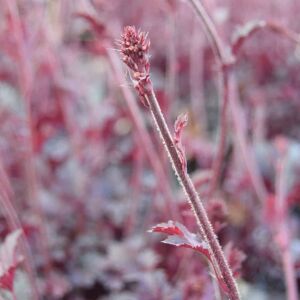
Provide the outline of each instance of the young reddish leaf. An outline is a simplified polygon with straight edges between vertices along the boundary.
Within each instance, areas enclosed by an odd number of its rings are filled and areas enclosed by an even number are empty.
[[[203,241],[201,241],[196,238],[197,237],[195,234],[195,237],[191,239],[187,239],[186,237],[172,236],[167,237],[166,239],[162,241],[163,243],[173,245],[179,247],[190,248],[195,250],[203,254],[207,257],[209,256],[208,247],[207,243]]]
[[[180,114],[177,118],[174,125],[175,134],[174,135],[174,139],[176,142],[180,142],[182,134],[182,132],[183,128],[187,125],[188,121],[188,117],[187,113],[182,113],[184,114]]]
[[[17,244],[22,232],[20,230],[16,230],[8,235],[5,240],[0,249],[0,287],[8,290],[12,292],[13,290],[13,286],[15,271],[18,265],[23,259],[21,256],[16,255]]]
[[[188,116],[185,112],[184,114],[180,114],[177,118],[174,125],[174,135],[173,139],[179,155],[181,162],[183,171],[186,172],[187,166],[187,164],[184,149],[181,142],[183,129],[186,126],[188,122]]]
[[[169,235],[163,242],[164,243],[177,246],[178,247],[190,248],[195,250],[206,256],[210,261],[209,248],[206,242],[201,240],[198,235],[190,232],[185,226],[178,222],[170,221],[166,223],[159,224],[153,227],[150,231],[151,232],[165,233]]]
[[[149,232],[165,233],[166,234],[170,235],[174,235],[183,236],[182,231],[178,226],[178,224],[181,225],[180,223],[169,220],[168,223],[162,223],[158,224],[150,229]]]
[[[168,223],[162,223],[155,226],[150,229],[149,232],[153,232],[162,233],[168,234],[168,237],[161,242],[168,244],[173,245],[177,247],[190,248],[204,255],[211,264],[213,268],[215,275],[219,285],[227,295],[229,291],[225,282],[223,278],[213,262],[213,260],[209,252],[209,248],[208,244],[204,241],[196,234],[190,232],[185,226],[178,222],[168,221]],[[224,250],[227,257],[230,265],[233,271],[234,276],[238,276],[241,265],[245,258],[245,254],[237,249],[233,248],[232,244],[228,243]]]

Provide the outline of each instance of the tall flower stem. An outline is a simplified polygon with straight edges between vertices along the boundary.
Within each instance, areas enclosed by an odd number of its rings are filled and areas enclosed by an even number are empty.
[[[135,28],[130,26],[125,28],[122,36],[121,47],[122,58],[124,62],[131,70],[131,74],[133,83],[141,101],[145,106],[149,108],[157,129],[178,179],[187,197],[189,203],[196,218],[200,234],[207,243],[209,247],[210,254],[219,280],[225,285],[224,287],[228,295],[231,300],[236,300],[240,299],[238,289],[230,269],[220,245],[214,232],[203,205],[197,193],[194,185],[186,170],[185,157],[183,152],[178,150],[178,146],[169,129],[156,97],[150,77],[150,65],[148,57],[148,51],[151,43],[147,40],[147,35],[142,32],[137,32]]]
[[[151,113],[162,141],[164,144],[170,160],[180,183],[185,191],[187,198],[197,220],[199,230],[201,234],[210,246],[211,253],[216,263],[224,281],[229,291],[230,299],[239,299],[239,295],[236,284],[223,252],[211,225],[203,205],[198,195],[190,177],[182,168],[182,163],[178,154],[169,129],[165,121],[159,105],[153,90],[152,87],[150,93],[145,96],[149,104]]]

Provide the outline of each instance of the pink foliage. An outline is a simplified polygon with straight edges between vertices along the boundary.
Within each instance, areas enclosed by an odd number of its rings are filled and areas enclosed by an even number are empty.
[[[169,221],[168,223],[162,223],[157,225],[150,229],[150,232],[164,233],[170,235],[162,242],[164,243],[172,245],[179,247],[190,248],[202,254],[210,260],[209,249],[207,244],[203,241],[195,234],[188,231],[186,227],[178,222]]]
[[[177,154],[182,173],[190,176],[234,275],[249,294],[242,295],[243,300],[253,299],[254,291],[258,289],[268,298],[298,300],[300,255],[299,247],[300,235],[300,102],[299,1],[229,0],[225,1],[177,0],[105,0],[71,1],[0,0],[0,237],[3,242],[0,249],[0,288],[21,298],[59,300],[130,299],[211,300],[217,298],[219,293],[209,272],[210,253],[181,187],[177,182],[149,113],[148,93],[152,87],[170,130],[170,143]],[[152,227],[151,231],[166,235],[163,245],[146,231]],[[225,287],[217,271],[212,269],[220,284]],[[120,39],[124,26],[125,30],[120,53]]]

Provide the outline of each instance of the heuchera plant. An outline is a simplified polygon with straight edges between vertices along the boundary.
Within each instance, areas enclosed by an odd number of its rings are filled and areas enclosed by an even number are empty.
[[[148,52],[150,44],[145,33],[136,30],[134,27],[129,26],[124,28],[120,48],[122,55],[123,62],[131,69],[135,88],[143,104],[147,107],[149,107],[156,126],[168,154],[176,175],[186,194],[199,226],[199,231],[206,245],[202,249],[202,254],[206,253],[216,272],[216,274],[221,286],[228,295],[230,299],[239,299],[239,294],[232,273],[230,269],[205,211],[204,207],[199,198],[195,188],[187,172],[187,167],[185,155],[181,143],[181,136],[182,130],[187,122],[187,116],[183,115],[179,116],[175,123],[175,132],[174,137],[172,137],[165,120],[155,95],[150,77],[150,64],[148,56]]]
[[[32,300],[110,300],[155,299],[184,300],[257,299],[264,298],[299,300],[300,240],[300,162],[300,50],[299,1],[229,0],[225,1],[175,0],[92,0],[86,1],[0,0],[0,299]]]

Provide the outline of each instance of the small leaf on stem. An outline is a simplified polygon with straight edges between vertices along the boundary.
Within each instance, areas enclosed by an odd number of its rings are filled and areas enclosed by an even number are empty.
[[[187,171],[187,165],[186,158],[184,150],[182,143],[182,136],[183,128],[186,127],[186,126],[188,122],[188,117],[187,113],[183,113],[178,116],[174,124],[174,135],[173,139],[181,161],[183,173]]]
[[[168,223],[164,223],[158,224],[152,227],[148,232],[152,232],[163,233],[168,234],[168,237],[161,242],[168,244],[173,245],[177,247],[184,248],[190,248],[204,255],[211,264],[215,273],[216,278],[220,287],[223,289],[224,293],[228,294],[229,291],[225,282],[219,271],[216,267],[210,254],[209,245],[204,241],[196,234],[190,232],[185,226],[178,222],[173,221],[169,220]],[[225,248],[224,251],[227,258],[231,267],[232,267],[234,276],[238,276],[240,270],[241,264],[245,258],[245,254],[237,249],[233,247],[231,243],[228,243]]]
[[[178,222],[168,221],[168,223],[162,223],[155,226],[150,229],[149,232],[165,233],[169,235],[163,242],[164,243],[172,245],[179,247],[190,248],[195,250],[206,256],[209,260],[209,248],[206,242],[205,242],[196,234],[190,232],[185,226]]]

